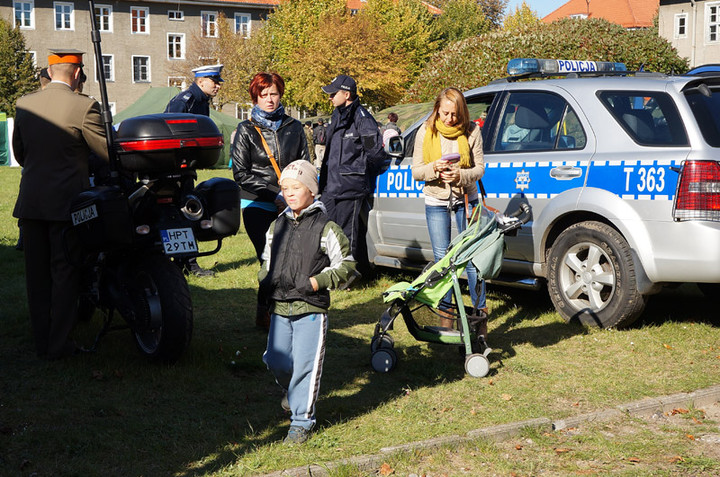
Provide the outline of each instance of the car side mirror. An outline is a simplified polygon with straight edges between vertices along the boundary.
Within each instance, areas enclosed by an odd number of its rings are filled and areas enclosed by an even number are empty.
[[[404,141],[402,136],[394,136],[389,138],[384,147],[385,152],[392,157],[401,158],[404,156]]]

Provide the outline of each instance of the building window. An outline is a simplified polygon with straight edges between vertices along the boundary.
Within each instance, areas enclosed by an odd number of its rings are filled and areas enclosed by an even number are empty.
[[[687,25],[688,13],[683,13],[681,14],[676,14],[674,17],[674,39],[683,38],[687,38]]]
[[[168,87],[176,87],[182,89],[180,90],[185,89],[186,82],[184,77],[180,76],[169,76],[168,79],[168,84],[167,82]]]
[[[168,10],[168,20],[175,21],[184,21],[184,12],[181,10]]]
[[[149,34],[149,7],[131,7],[131,32],[135,34]]]
[[[168,33],[167,37],[168,39],[168,59],[184,59],[184,49],[185,35],[177,33]]]
[[[23,29],[34,29],[34,1],[15,1],[14,6],[15,22],[14,26]]]
[[[570,13],[569,18],[574,19],[587,19],[589,15],[581,13],[579,14],[571,14]]]
[[[102,32],[112,32],[112,6],[108,5],[95,5],[95,19],[98,30]]]
[[[33,66],[37,68],[37,53],[34,51],[27,51],[27,53],[30,57],[33,64]]]
[[[55,30],[74,30],[74,3],[54,2],[55,18]]]
[[[706,34],[706,42],[710,43],[717,42],[719,38],[720,14],[720,2],[716,2],[712,3],[706,4],[705,14]]]
[[[109,102],[108,105],[109,106],[109,110],[112,116],[115,116],[116,112],[116,103],[114,102]]]
[[[217,24],[217,12],[213,12],[203,11],[201,14],[201,22],[202,36],[207,37],[218,37]]]
[[[245,38],[249,38],[251,30],[251,17],[247,14],[235,13],[235,33]]]
[[[137,83],[140,82],[150,82],[150,56],[132,56],[133,72],[133,82]]]
[[[110,81],[111,82],[115,81],[114,74],[114,55],[105,55],[105,53],[102,57],[103,61],[103,65],[102,67],[104,75],[106,81]],[[95,81],[98,82],[97,73],[97,69],[95,72]]]
[[[243,105],[236,102],[236,118],[242,121],[251,119],[251,113],[253,106],[250,102]]]

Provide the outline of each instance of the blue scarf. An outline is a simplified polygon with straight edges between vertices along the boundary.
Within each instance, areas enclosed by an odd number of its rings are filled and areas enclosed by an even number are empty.
[[[254,105],[251,112],[251,118],[256,122],[265,127],[275,131],[279,128],[285,115],[285,111],[283,105],[280,103],[277,109],[271,112],[267,112],[259,108],[259,105]]]

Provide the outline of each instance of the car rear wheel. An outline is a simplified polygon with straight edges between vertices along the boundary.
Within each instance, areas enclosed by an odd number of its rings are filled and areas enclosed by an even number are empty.
[[[627,326],[636,320],[645,307],[646,299],[637,289],[635,267],[630,247],[627,242],[618,231],[606,224],[599,222],[589,221],[572,225],[560,234],[550,251],[548,263],[548,291],[556,309],[567,322],[577,317],[584,324],[606,328]]]

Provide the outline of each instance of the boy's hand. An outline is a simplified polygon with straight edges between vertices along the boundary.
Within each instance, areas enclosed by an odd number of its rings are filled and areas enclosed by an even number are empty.
[[[313,277],[311,277],[309,278],[313,291],[318,291],[319,287],[319,286],[315,278]]]

